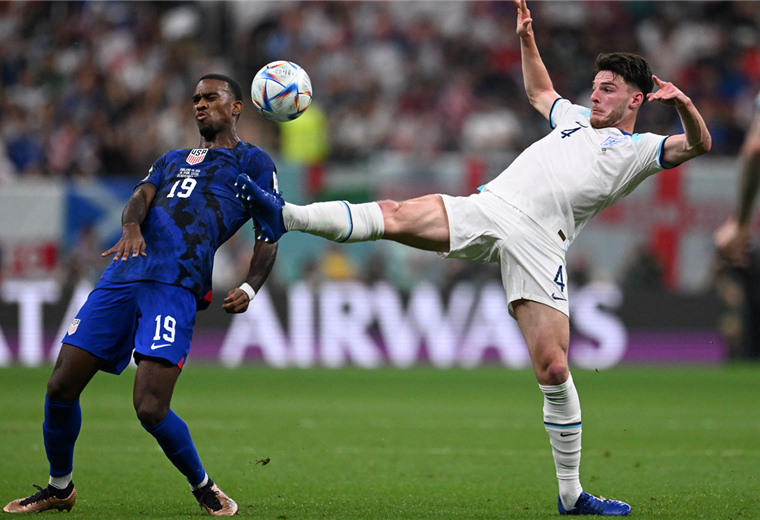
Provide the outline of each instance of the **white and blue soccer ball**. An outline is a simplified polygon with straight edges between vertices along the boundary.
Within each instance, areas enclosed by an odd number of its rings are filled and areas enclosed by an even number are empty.
[[[287,61],[274,61],[261,68],[252,80],[251,91],[252,101],[260,113],[269,119],[278,122],[286,122],[298,118],[310,105],[312,98],[312,88],[310,79],[305,70],[297,64]]]

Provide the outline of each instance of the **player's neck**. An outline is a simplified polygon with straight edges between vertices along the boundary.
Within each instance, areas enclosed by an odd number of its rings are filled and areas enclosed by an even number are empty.
[[[200,144],[199,147],[212,149],[219,148],[234,148],[240,140],[233,128],[231,130],[217,134],[212,137],[208,138],[201,136]]]
[[[636,121],[637,117],[637,112],[633,112],[626,117],[621,120],[618,124],[614,125],[614,127],[628,134],[633,134]]]

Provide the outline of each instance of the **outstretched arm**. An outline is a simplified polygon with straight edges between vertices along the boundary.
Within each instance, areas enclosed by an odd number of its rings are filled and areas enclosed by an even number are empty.
[[[229,291],[222,307],[227,313],[241,313],[247,310],[252,297],[246,290],[252,290],[254,295],[259,291],[270,274],[276,259],[278,244],[266,242],[262,239],[257,239],[255,243],[248,273],[244,284],[239,287]],[[249,286],[245,289],[241,288],[246,284]]]
[[[677,165],[708,152],[711,147],[711,136],[703,119],[691,100],[672,83],[663,81],[653,75],[653,79],[658,88],[657,92],[646,94],[649,102],[658,101],[666,105],[675,106],[681,120],[685,133],[669,137],[665,141],[663,152],[663,160],[669,165]]]
[[[740,263],[745,259],[746,246],[751,233],[751,223],[754,203],[760,184],[760,112],[754,118],[749,132],[745,138],[741,152],[741,176],[736,214],[727,220],[715,233],[714,242],[720,254],[729,261]]]
[[[146,216],[156,193],[156,187],[149,183],[144,183],[136,188],[127,203],[122,214],[122,236],[115,246],[101,254],[104,257],[115,252],[114,260],[126,261],[130,256],[134,258],[139,255],[145,257],[145,244],[140,227]]]
[[[554,102],[561,96],[555,91],[550,77],[537,48],[532,27],[532,18],[524,0],[513,0],[517,8],[517,34],[520,38],[521,44],[522,71],[526,93],[532,106],[548,120]]]

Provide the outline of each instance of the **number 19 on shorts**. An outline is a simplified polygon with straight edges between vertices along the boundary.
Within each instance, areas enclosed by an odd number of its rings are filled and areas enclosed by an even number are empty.
[[[153,342],[151,346],[151,350],[155,350],[164,347],[169,346],[175,341],[176,321],[173,317],[167,315],[167,316],[158,315],[155,319],[156,323],[156,327],[155,334],[153,338]],[[162,341],[167,343],[159,343]]]

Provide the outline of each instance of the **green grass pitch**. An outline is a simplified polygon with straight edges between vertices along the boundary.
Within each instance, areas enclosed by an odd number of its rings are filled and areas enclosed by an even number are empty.
[[[479,519],[556,517],[556,482],[548,438],[542,426],[542,396],[531,372],[488,368],[473,370],[325,370],[279,370],[257,367],[229,370],[217,367],[188,365],[174,394],[173,409],[187,422],[207,471],[240,506],[240,515],[265,519]],[[635,518],[692,519],[760,518],[760,365],[734,365],[722,368],[622,368],[600,372],[574,371],[583,407],[584,445],[581,475],[585,491],[630,502]],[[196,518],[204,516],[183,479],[136,420],[131,403],[132,370],[119,377],[99,373],[82,396],[83,426],[75,453],[75,479],[80,499],[67,518]],[[0,504],[32,493],[31,483],[45,485],[48,473],[41,432],[45,384],[51,370],[15,368],[0,369]]]

